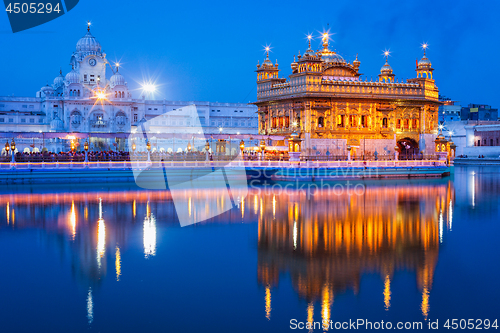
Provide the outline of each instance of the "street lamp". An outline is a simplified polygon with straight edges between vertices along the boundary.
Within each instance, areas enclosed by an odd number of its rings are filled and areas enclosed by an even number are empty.
[[[135,142],[133,142],[132,147],[133,155],[135,155],[136,146]]]
[[[14,140],[14,139],[13,137],[11,144],[12,161],[12,163],[15,163],[15,156],[16,144]]]
[[[209,159],[209,153],[210,145],[208,140],[206,140],[205,148],[206,154],[206,161],[210,160]]]
[[[187,148],[188,152],[190,152],[192,148],[190,143],[188,143]]]
[[[219,129],[220,134],[221,132],[222,134],[223,129],[221,126]]]
[[[85,158],[85,164],[89,163],[88,162],[88,153],[89,145],[87,139],[84,144]]]
[[[264,160],[264,153],[266,146],[265,141],[263,138],[260,143],[260,147],[262,154],[262,160]]]
[[[147,142],[146,148],[147,146],[148,156],[148,160],[146,161],[151,162],[150,155],[151,148],[151,144],[149,140]]]
[[[243,151],[245,147],[244,141],[242,140],[241,139],[240,143],[239,147],[240,146],[241,153],[243,156]]]
[[[5,145],[5,151],[7,152],[7,156],[10,150],[10,146],[8,142],[8,139]]]
[[[74,142],[73,141],[72,139],[71,141],[71,151],[74,152],[76,147],[75,146]]]

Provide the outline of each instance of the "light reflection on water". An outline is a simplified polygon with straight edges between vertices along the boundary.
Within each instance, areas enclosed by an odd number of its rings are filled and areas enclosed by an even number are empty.
[[[334,306],[344,301],[339,296],[351,291],[355,295],[370,292],[362,288],[363,276],[376,275],[382,286],[374,293],[378,306],[387,314],[394,310],[394,301],[398,296],[395,290],[399,272],[407,272],[413,276],[413,286],[406,280],[405,288],[418,290],[419,304],[407,303],[408,311],[418,310],[422,320],[433,315],[433,284],[442,245],[446,246],[453,222],[457,195],[467,207],[476,208],[480,198],[477,174],[468,173],[454,183],[446,180],[435,182],[401,182],[371,183],[361,195],[316,195],[309,199],[306,193],[298,191],[287,193],[267,193],[260,189],[250,190],[248,196],[241,199],[238,207],[209,221],[180,229],[180,233],[191,233],[215,225],[224,227],[229,224],[244,223],[255,227],[255,236],[250,247],[240,241],[256,257],[255,282],[262,292],[259,305],[254,308],[268,323],[276,319],[275,309],[287,307],[281,299],[279,285],[290,283],[305,322],[335,319]],[[95,296],[106,277],[108,261],[115,273],[111,279],[122,284],[137,263],[129,254],[132,240],[141,237],[141,258],[153,262],[168,259],[161,249],[171,228],[179,228],[171,196],[168,191],[123,190],[117,187],[111,189],[84,191],[62,191],[54,193],[0,194],[0,205],[6,213],[0,219],[0,230],[8,228],[17,232],[27,229],[43,229],[48,234],[63,235],[65,244],[74,259],[71,265],[76,277],[86,281],[86,317],[89,325],[94,325],[100,311]],[[189,213],[224,206],[224,191],[215,189],[201,192],[192,189],[183,191]],[[197,200],[200,198],[215,198],[216,207]],[[227,253],[236,250],[226,244],[219,244]]]

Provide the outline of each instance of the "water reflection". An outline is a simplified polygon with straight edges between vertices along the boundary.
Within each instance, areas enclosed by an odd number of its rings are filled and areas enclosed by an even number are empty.
[[[396,271],[412,271],[416,276],[417,286],[422,296],[421,307],[422,315],[427,318],[429,311],[429,297],[439,252],[439,247],[444,238],[444,228],[450,229],[454,192],[451,182],[433,186],[401,186],[367,187],[363,195],[321,196],[308,201],[305,193],[296,192],[285,199],[275,200],[275,196],[263,197],[264,205],[260,213],[258,237],[258,280],[261,285],[276,287],[283,273],[288,273],[299,296],[310,304],[320,301],[322,320],[330,320],[334,295],[349,289],[358,294],[362,275],[369,272],[378,272],[384,284],[382,303],[385,309],[389,311],[391,304],[391,282]],[[310,305],[307,310],[308,317],[312,317]]]
[[[308,322],[313,322],[315,316],[327,321],[334,316],[331,311],[337,295],[347,290],[360,294],[360,282],[364,273],[377,273],[383,286],[378,292],[380,308],[390,312],[394,292],[391,288],[396,271],[407,271],[414,274],[421,299],[419,306],[423,317],[427,318],[430,312],[430,300],[433,280],[441,243],[446,242],[447,230],[451,230],[455,203],[455,191],[451,182],[440,182],[429,184],[402,184],[395,182],[387,184],[373,183],[360,195],[316,195],[310,199],[304,192],[273,193],[257,190],[250,191],[247,197],[241,197],[240,206],[207,222],[181,229],[187,233],[192,228],[199,228],[212,223],[256,223],[257,235],[257,283],[263,288],[264,314],[260,306],[260,314],[268,320],[272,318],[272,296],[281,279],[290,277],[296,295],[305,301],[303,310]],[[71,268],[77,280],[85,286],[88,324],[94,322],[94,299],[106,275],[108,264],[115,273],[111,280],[121,281],[126,279],[121,267],[131,267],[124,253],[131,239],[137,238],[143,257],[152,260],[161,259],[161,245],[158,236],[160,226],[179,227],[171,194],[165,191],[123,190],[118,188],[112,191],[12,194],[0,194],[0,207],[5,206],[5,216],[0,218],[0,227],[44,229],[50,235],[58,235],[53,242],[71,252]],[[191,190],[182,191],[189,215],[194,215],[201,210],[220,209],[224,204],[226,190]],[[211,199],[216,205],[195,206],[194,202],[203,197]],[[464,181],[468,184],[475,175],[469,174]],[[274,308],[280,307],[275,298]],[[15,226],[15,209],[18,221]],[[472,190],[475,186],[464,187]],[[52,242],[53,236],[47,236]]]

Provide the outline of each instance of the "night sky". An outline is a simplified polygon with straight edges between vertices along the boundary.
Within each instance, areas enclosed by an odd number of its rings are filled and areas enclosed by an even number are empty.
[[[313,49],[320,48],[320,32],[328,29],[334,34],[330,46],[350,62],[359,54],[360,72],[375,79],[384,63],[383,51],[388,48],[392,52],[389,61],[398,80],[415,77],[415,60],[422,57],[421,43],[426,42],[430,45],[427,54],[433,65],[435,78],[441,94],[465,104],[482,103],[500,107],[500,96],[497,92],[500,67],[498,56],[500,49],[500,28],[498,21],[500,2],[496,1],[360,1],[337,1],[317,2],[299,1],[261,2],[221,1],[111,1],[81,0],[75,8],[60,18],[24,32],[12,34],[6,12],[0,13],[1,65],[0,95],[33,96],[46,82],[52,83],[61,66],[65,75],[70,69],[69,60],[77,42],[86,32],[86,21],[91,20],[93,34],[101,44],[110,61],[119,60],[122,64],[121,71],[137,99],[140,95],[139,87],[144,78],[151,78],[160,84],[157,99],[223,102],[247,102],[256,100],[255,66],[265,58],[263,48],[267,43],[272,46],[271,61],[279,61],[282,77],[291,73],[290,64],[299,50],[303,53],[307,47],[306,34],[311,32],[316,38],[313,42]]]

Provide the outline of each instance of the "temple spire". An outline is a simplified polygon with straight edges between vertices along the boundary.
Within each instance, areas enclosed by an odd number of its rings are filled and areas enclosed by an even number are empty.
[[[87,21],[87,31],[90,32],[90,28],[91,22],[89,21]]]

